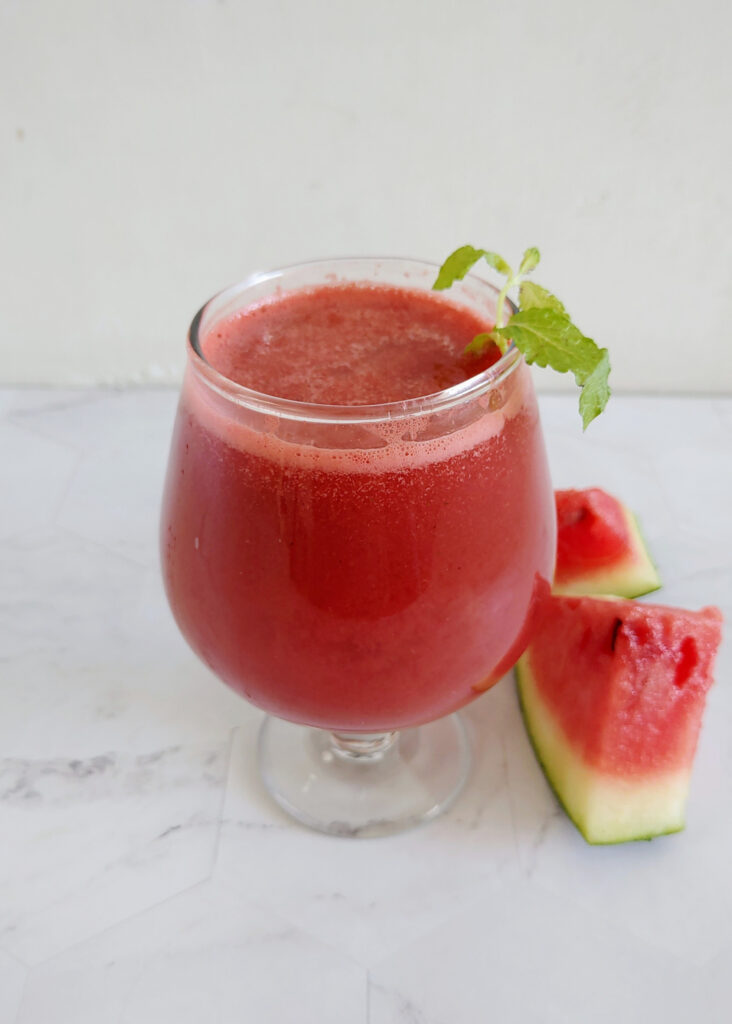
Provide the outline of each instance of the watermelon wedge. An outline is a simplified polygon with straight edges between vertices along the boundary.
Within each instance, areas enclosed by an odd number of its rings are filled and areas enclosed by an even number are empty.
[[[629,598],[648,593],[660,587],[660,580],[648,553],[635,518],[628,508],[617,499],[599,488],[581,490],[560,490],[555,492],[558,532],[556,569],[553,589],[556,594],[612,594]]]
[[[648,838],[682,829],[691,771],[707,691],[711,685],[714,659],[721,637],[721,612],[711,607],[695,612],[611,598],[550,596],[538,608],[531,643],[517,665],[519,695],[527,730],[544,772],[568,814],[589,843],[615,843]]]

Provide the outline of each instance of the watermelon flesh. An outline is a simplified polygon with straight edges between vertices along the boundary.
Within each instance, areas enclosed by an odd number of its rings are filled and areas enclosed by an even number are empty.
[[[516,666],[522,711],[531,740],[547,778],[570,817],[589,843],[613,843],[646,838],[682,830],[692,765],[707,692],[713,680],[713,663],[721,638],[721,612],[711,607],[695,612],[613,598],[550,596],[539,606],[531,643]]]
[[[555,492],[557,515],[557,559],[553,591],[559,594],[613,594],[630,599],[660,588],[660,580],[645,545],[635,518],[628,508],[617,499],[598,487],[582,490],[560,490]]]

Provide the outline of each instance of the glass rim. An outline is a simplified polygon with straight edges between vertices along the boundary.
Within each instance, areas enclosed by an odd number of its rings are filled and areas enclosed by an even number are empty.
[[[190,363],[197,375],[213,392],[236,405],[262,413],[282,416],[288,419],[316,423],[366,424],[410,419],[445,411],[490,391],[504,381],[521,362],[521,354],[512,341],[500,359],[485,370],[450,387],[424,396],[370,405],[343,405],[305,402],[271,395],[232,381],[209,363],[202,352],[200,330],[204,316],[214,303],[229,300],[255,286],[299,270],[322,266],[330,269],[371,261],[387,265],[410,265],[437,272],[440,265],[431,261],[402,257],[365,257],[338,257],[304,261],[267,271],[255,271],[237,283],[217,292],[195,314],[188,331],[187,348]],[[469,272],[465,280],[478,283],[498,297],[500,290],[491,281]],[[514,303],[507,296],[506,301],[512,312],[517,312]]]

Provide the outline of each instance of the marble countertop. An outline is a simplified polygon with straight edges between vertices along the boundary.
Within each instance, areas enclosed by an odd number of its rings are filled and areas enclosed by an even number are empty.
[[[189,651],[172,622],[159,581],[156,545],[158,505],[176,396],[169,390],[79,391],[4,390],[0,400],[0,1024],[229,1024],[304,1021],[322,1024],[565,1024],[569,1022],[728,1022],[732,1017],[732,710],[730,646],[723,645],[698,752],[685,833],[647,843],[605,848],[587,846],[557,806],[527,743],[510,678],[463,712],[475,750],[475,769],[466,791],[448,815],[421,829],[386,839],[351,841],[311,833],[286,819],[270,801],[255,775],[254,741],[262,715],[216,681]],[[546,396],[540,402],[556,486],[602,485],[627,500],[639,515],[665,584],[660,600],[691,607],[717,602],[732,621],[732,399],[614,397],[606,415],[582,437],[574,397]]]

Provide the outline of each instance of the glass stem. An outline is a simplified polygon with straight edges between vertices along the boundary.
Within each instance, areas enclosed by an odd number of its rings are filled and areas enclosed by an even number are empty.
[[[379,733],[359,733],[353,734],[337,732],[331,732],[331,741],[333,753],[344,760],[365,762],[381,760],[394,744],[398,735],[397,731]]]

